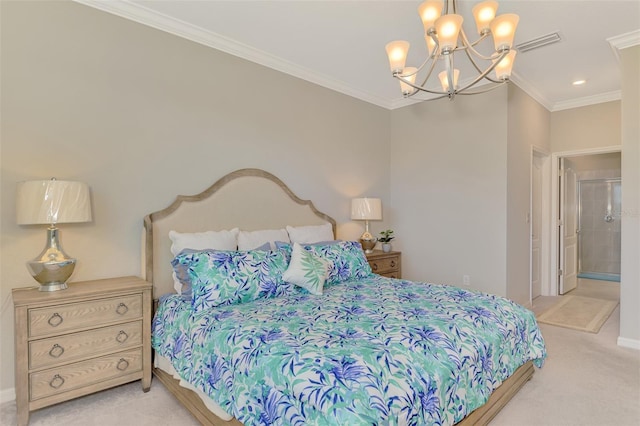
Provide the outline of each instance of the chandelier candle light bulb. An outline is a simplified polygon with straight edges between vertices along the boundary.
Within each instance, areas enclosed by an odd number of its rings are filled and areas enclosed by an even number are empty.
[[[399,79],[403,96],[410,97],[420,92],[436,95],[422,100],[431,100],[446,97],[452,99],[458,94],[477,94],[487,92],[509,81],[513,67],[516,52],[512,48],[514,38],[519,19],[518,15],[512,14],[496,15],[498,8],[498,2],[494,0],[486,0],[474,6],[472,10],[479,38],[472,42],[468,39],[463,27],[464,17],[457,13],[457,0],[427,0],[418,6],[418,13],[423,23],[428,54],[427,59],[418,67],[405,67],[409,49],[408,41],[399,40],[388,43],[386,49],[393,77]],[[462,67],[454,67],[454,60],[462,56],[468,60],[477,73],[459,87],[458,83]],[[479,53],[476,46],[486,38],[493,38],[493,53],[486,55]],[[439,63],[444,63],[445,71],[435,71],[441,81],[439,85],[431,83],[430,79],[435,69],[441,67]],[[426,77],[417,75],[426,69]],[[489,74],[495,69],[495,79]],[[414,83],[418,78],[423,84]],[[455,55],[464,51],[465,55]]]

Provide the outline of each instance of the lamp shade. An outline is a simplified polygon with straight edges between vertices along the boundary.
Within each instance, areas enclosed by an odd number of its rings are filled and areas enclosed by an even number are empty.
[[[382,215],[381,200],[377,198],[357,198],[352,200],[351,217],[352,220],[382,220]]]
[[[92,220],[89,188],[85,183],[69,181],[52,180],[27,181],[18,183],[16,197],[16,216],[18,225],[69,223],[87,222]]]
[[[388,43],[386,46],[386,50],[388,57],[389,62],[392,73],[401,73],[405,66],[407,56],[410,45],[409,42],[402,40],[399,40]]]

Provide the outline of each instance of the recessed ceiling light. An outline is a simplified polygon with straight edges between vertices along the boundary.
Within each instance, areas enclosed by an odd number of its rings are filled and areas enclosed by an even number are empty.
[[[572,82],[572,85],[577,86],[584,85],[586,82],[586,80],[582,79],[580,80],[576,80]]]

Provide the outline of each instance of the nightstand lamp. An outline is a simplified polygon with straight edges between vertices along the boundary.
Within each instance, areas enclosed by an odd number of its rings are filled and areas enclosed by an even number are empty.
[[[89,187],[85,183],[68,181],[59,181],[54,178],[50,180],[28,181],[18,183],[16,197],[16,208],[17,224],[22,225],[48,225],[46,247],[34,260],[27,262],[27,268],[37,282],[41,284],[39,291],[52,291],[67,289],[66,282],[73,272],[77,260],[70,257],[63,251],[59,240],[58,223],[78,223],[91,221],[91,208]]]
[[[381,200],[377,198],[357,198],[352,200],[351,213],[351,220],[365,220],[365,231],[360,238],[360,242],[366,253],[372,253],[374,247],[378,239],[372,235],[369,230],[369,220],[382,220],[382,215]]]

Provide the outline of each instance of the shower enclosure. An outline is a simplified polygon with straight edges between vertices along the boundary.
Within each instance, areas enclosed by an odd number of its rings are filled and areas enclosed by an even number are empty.
[[[578,277],[614,281],[620,281],[621,237],[621,179],[610,179],[582,180],[578,182],[578,230]]]

